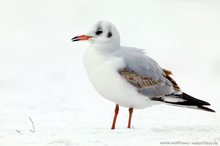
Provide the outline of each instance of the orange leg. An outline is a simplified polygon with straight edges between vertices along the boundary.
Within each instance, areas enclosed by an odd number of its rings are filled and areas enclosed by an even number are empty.
[[[120,105],[116,104],[115,111],[115,113],[112,125],[111,129],[113,129],[111,130],[115,129],[115,125],[116,123],[117,117],[119,110],[119,106]]]
[[[133,110],[133,108],[129,108],[129,117],[128,124],[127,128],[130,128],[132,116]]]

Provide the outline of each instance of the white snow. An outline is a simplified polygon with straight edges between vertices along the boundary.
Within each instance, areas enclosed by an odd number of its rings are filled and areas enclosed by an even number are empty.
[[[61,1],[43,0],[9,0],[0,2],[0,85],[0,146],[37,146],[41,145],[54,146],[127,146],[166,145],[160,142],[189,142],[192,146],[192,142],[215,142],[220,143],[220,95],[219,91],[220,83],[220,40],[220,2],[216,0],[202,1],[193,0],[167,1],[146,1],[136,0],[107,2],[99,0],[90,1],[82,0],[65,0]],[[115,105],[99,96],[90,84],[82,63],[82,58],[85,48],[89,46],[87,42],[72,43],[70,39],[74,36],[86,33],[93,24],[102,18],[113,22],[120,32],[122,45],[145,48],[149,56],[153,58],[162,66],[173,71],[175,79],[184,91],[196,97],[210,102],[216,113],[212,113],[195,110],[164,105],[153,106],[142,110],[134,110],[132,129],[126,129],[128,117],[128,112],[126,108],[120,108],[116,130],[110,130]],[[31,132],[32,126],[29,116],[33,120],[36,132]]]

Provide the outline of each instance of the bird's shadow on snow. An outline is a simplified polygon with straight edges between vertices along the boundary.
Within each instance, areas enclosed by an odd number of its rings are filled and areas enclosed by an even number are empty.
[[[143,127],[144,128],[137,127],[139,128],[133,127],[130,129],[124,128],[119,127],[119,128],[113,130],[105,128],[99,128],[91,130],[91,133],[94,134],[106,133],[107,134],[118,134],[116,135],[125,134],[132,134],[136,133],[137,135],[140,134],[144,134],[148,135],[150,134],[155,135],[159,133],[159,134],[164,135],[168,134],[171,135],[186,135],[186,136],[190,134],[191,135],[195,135],[199,133],[199,134],[204,133],[202,134],[215,133],[220,133],[220,129],[212,127],[206,126],[165,126],[161,127],[153,127],[149,128]]]
[[[112,130],[109,128],[104,127],[98,128],[96,128],[90,131],[97,132],[101,132],[105,131],[116,132],[116,131],[120,133],[120,132],[139,131],[146,130],[144,131],[160,132],[181,131],[181,132],[186,131],[197,131],[201,132],[203,131],[208,132],[212,131],[216,131],[219,130],[213,127],[211,127],[204,125],[206,126],[166,126],[156,127],[152,127],[148,128],[144,127],[143,128],[139,127],[138,128],[133,126],[129,129],[124,127],[119,127],[113,130]]]
[[[165,127],[154,127],[150,129],[153,132],[190,132],[188,131],[193,132],[210,132],[218,130],[213,128],[214,127],[202,126],[175,126],[173,127],[169,126],[169,127],[167,126]]]

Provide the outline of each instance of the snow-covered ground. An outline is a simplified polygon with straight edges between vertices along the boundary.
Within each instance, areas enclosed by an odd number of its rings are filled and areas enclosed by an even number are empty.
[[[196,145],[211,145],[204,142],[211,142],[220,145],[220,68],[220,1],[209,0],[209,1],[188,0],[173,1],[175,0],[163,1],[158,0],[146,1],[142,0],[114,1],[108,2],[100,0],[89,1],[83,0],[64,0],[60,1],[50,0],[9,0],[0,2],[0,111],[0,146],[37,146],[41,145],[54,146],[129,146],[138,145],[142,146],[151,145],[172,145],[182,143],[194,146],[193,142],[201,142]],[[123,45],[145,48],[147,53],[156,60],[160,65],[173,71],[175,75],[174,79],[178,82],[184,91],[196,97],[210,102],[216,113],[212,113],[189,109],[163,105],[154,106],[143,110],[134,110],[132,129],[126,129],[128,114],[127,109],[121,107],[117,123],[117,130],[110,130],[115,105],[104,99],[96,93],[89,82],[82,64],[82,56],[85,49],[89,44],[85,42],[73,43],[69,40],[74,36],[86,33],[93,23],[101,19],[106,19],[114,22],[120,32]],[[29,116],[34,123],[35,133],[31,132],[33,127]],[[173,144],[163,144],[163,142],[173,142]]]

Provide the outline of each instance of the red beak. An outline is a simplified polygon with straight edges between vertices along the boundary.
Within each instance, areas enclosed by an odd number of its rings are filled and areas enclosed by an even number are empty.
[[[88,40],[92,37],[91,36],[85,35],[79,35],[81,36],[77,36],[71,39],[73,42],[76,41]]]

